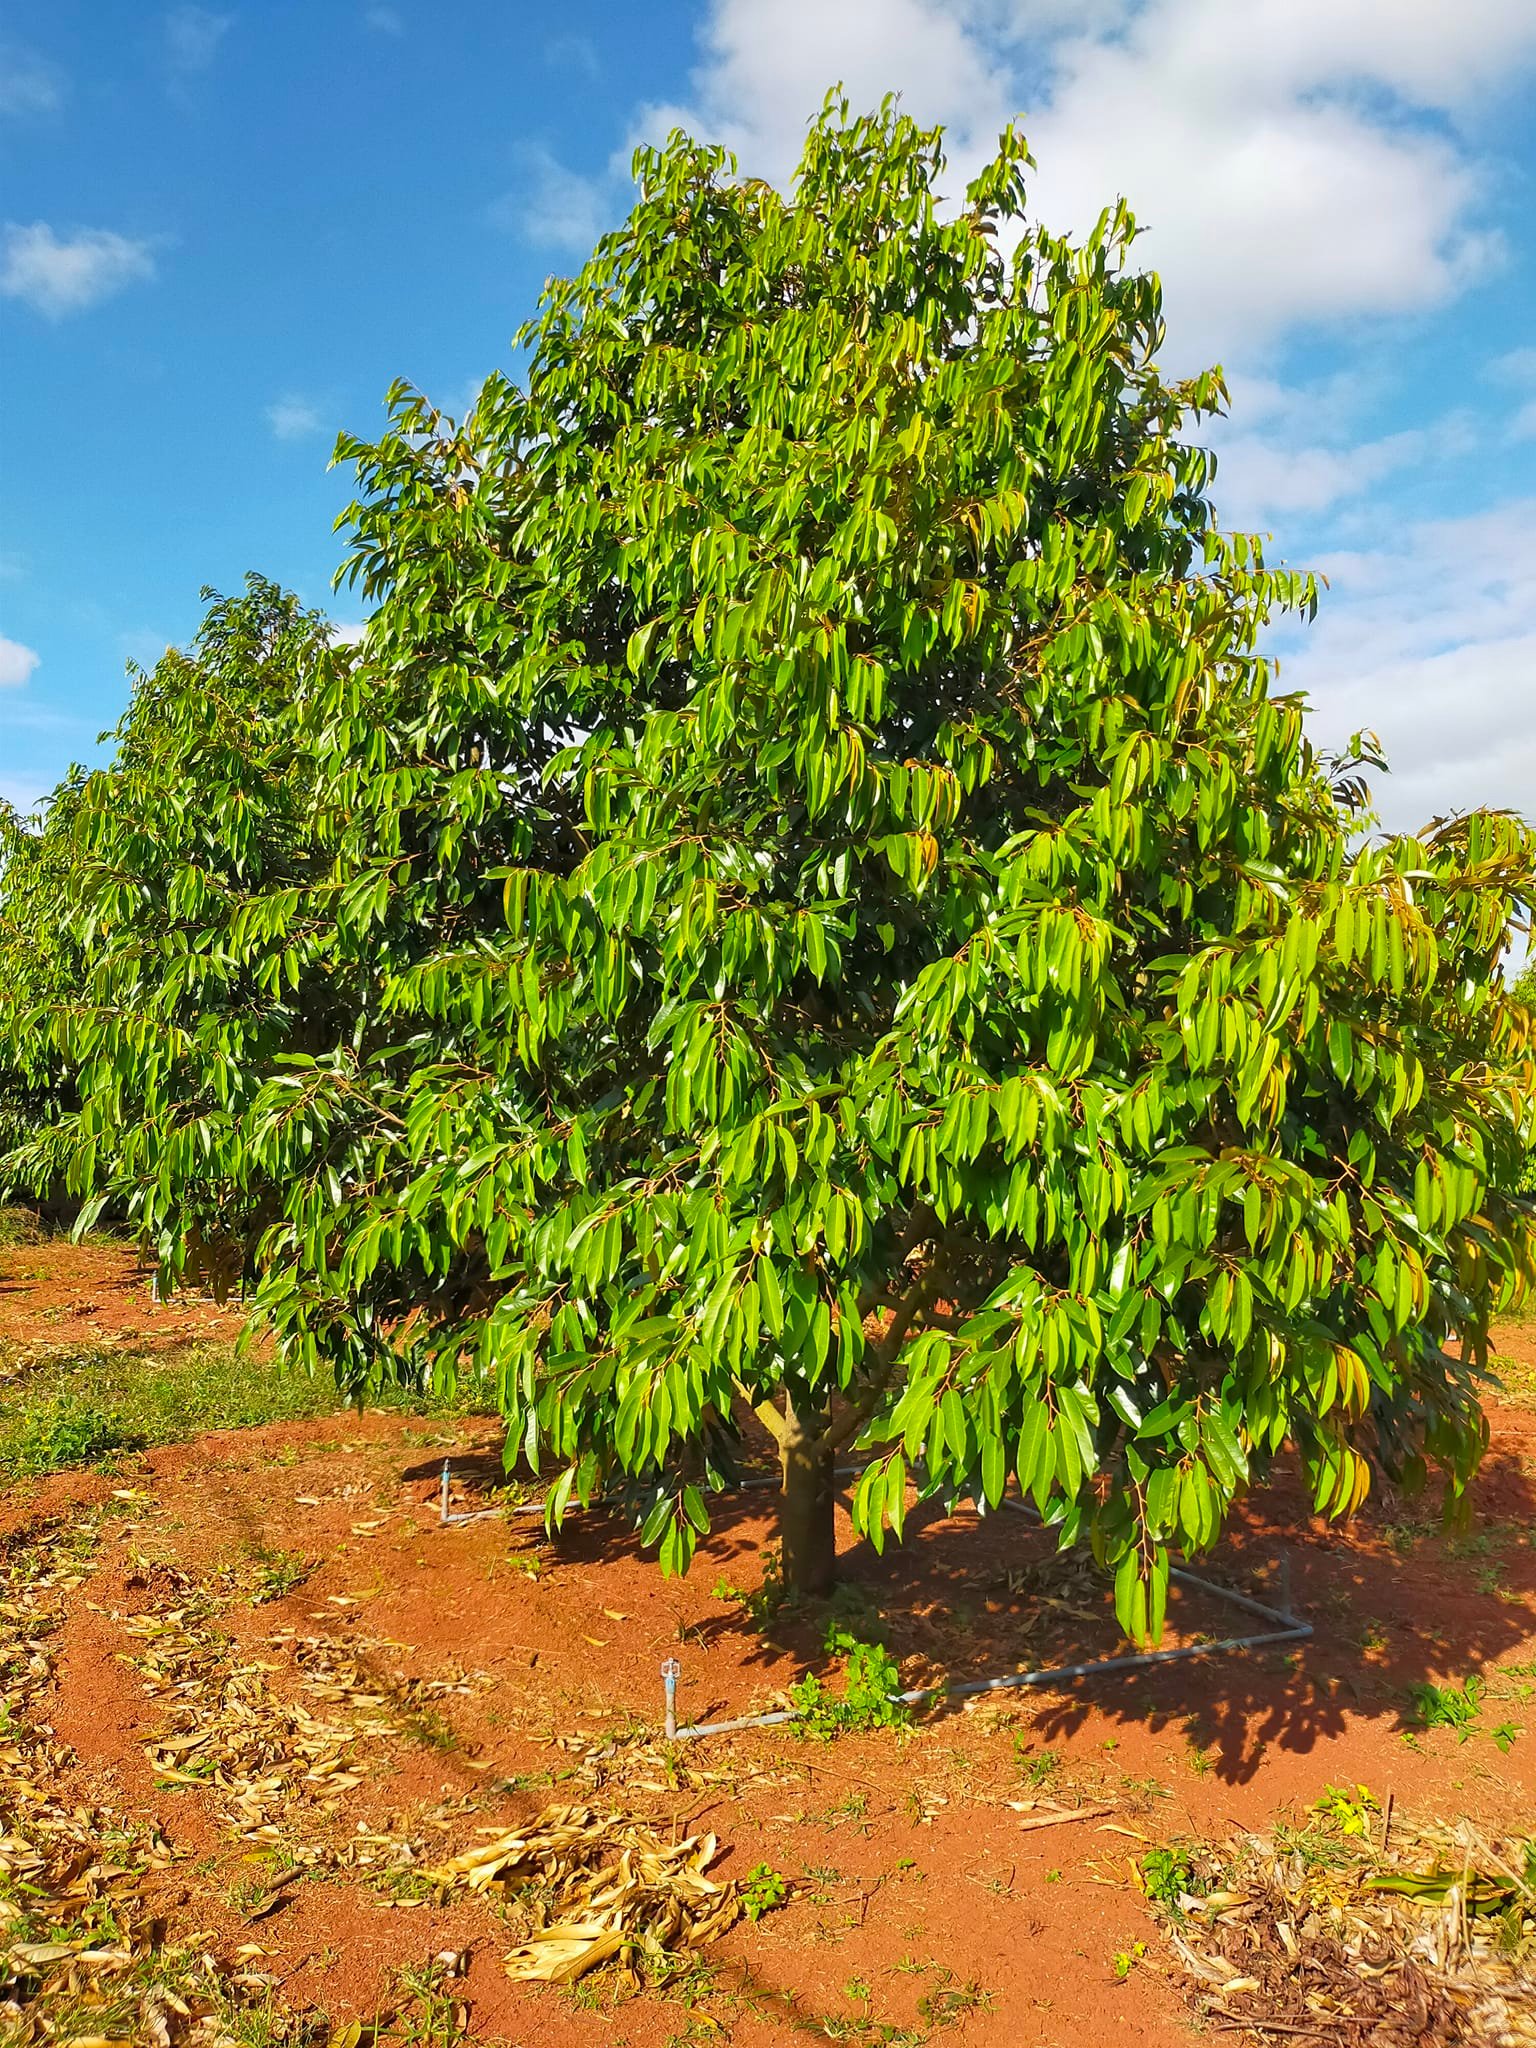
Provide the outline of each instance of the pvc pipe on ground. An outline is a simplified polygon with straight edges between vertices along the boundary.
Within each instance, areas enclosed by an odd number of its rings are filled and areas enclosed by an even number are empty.
[[[1289,1562],[1288,1552],[1281,1552],[1282,1605],[1278,1608],[1203,1578],[1183,1567],[1170,1567],[1169,1578],[1218,1598],[1267,1620],[1276,1621],[1287,1627],[1305,1626],[1308,1634],[1312,1633],[1310,1625],[1299,1624],[1291,1609]],[[1000,1503],[1005,1507],[1022,1514],[1043,1527],[1043,1518],[1031,1503],[1008,1496]]]
[[[1018,1673],[1010,1673],[934,1688],[918,1688],[890,1696],[895,1704],[917,1706],[947,1698],[965,1698],[993,1691],[1050,1686],[1108,1673],[1140,1669],[1172,1662],[1304,1640],[1314,1635],[1312,1625],[1299,1622],[1281,1629],[1239,1638],[1176,1647]],[[799,1709],[790,1709],[702,1724],[689,1724],[675,1729],[675,1740],[687,1740],[791,1723],[804,1717]]]
[[[1311,1623],[1295,1622],[1279,1629],[1243,1637],[1144,1652],[1018,1673],[1010,1673],[934,1688],[919,1688],[890,1696],[897,1705],[917,1706],[948,1698],[963,1698],[1001,1690],[1052,1686],[1103,1674],[1146,1668],[1166,1663],[1306,1640],[1314,1634]],[[797,1708],[702,1724],[689,1724],[675,1729],[676,1740],[688,1740],[791,1723],[804,1717]]]
[[[1144,1669],[1167,1663],[1304,1641],[1314,1636],[1313,1625],[1297,1619],[1291,1611],[1288,1558],[1282,1564],[1282,1608],[1276,1608],[1174,1566],[1169,1576],[1187,1586],[1279,1626],[1246,1636],[1135,1653],[1038,1670],[1011,1673],[934,1688],[918,1688],[891,1696],[900,1705],[917,1706],[947,1698],[965,1698],[1000,1690],[1042,1687],[1067,1683],[1104,1674]],[[798,1708],[676,1728],[676,1740],[686,1740],[786,1724],[803,1718]],[[1020,1513],[1033,1514],[1028,1504],[1010,1499],[1002,1503]]]
[[[1040,1687],[1163,1664],[1307,1640],[1313,1636],[1313,1625],[1298,1620],[1291,1610],[1288,1557],[1282,1560],[1282,1606],[1277,1608],[1177,1567],[1170,1568],[1170,1579],[1279,1626],[1247,1636],[1136,1653],[1025,1672],[1015,1672],[933,1688],[918,1688],[891,1696],[896,1704],[916,1706],[946,1698],[967,1698],[994,1691]],[[681,1667],[673,1657],[662,1666],[665,1732],[668,1739],[687,1740],[788,1724],[804,1717],[797,1708],[679,1727],[676,1722],[676,1690]],[[441,1475],[440,1522],[447,1527],[502,1514],[500,1506],[454,1514],[449,1513],[450,1460],[445,1458]],[[778,1485],[777,1475],[750,1475],[738,1482],[742,1488]],[[1040,1520],[1027,1502],[1006,1498],[1001,1505]],[[517,1514],[543,1514],[544,1502],[520,1503],[510,1511]],[[839,1467],[836,1478],[856,1477],[860,1467]]]
[[[665,1700],[664,1723],[665,1733],[668,1739],[675,1739],[677,1735],[676,1706],[676,1695],[677,1683],[681,1673],[680,1661],[674,1657],[668,1657],[661,1666]]]

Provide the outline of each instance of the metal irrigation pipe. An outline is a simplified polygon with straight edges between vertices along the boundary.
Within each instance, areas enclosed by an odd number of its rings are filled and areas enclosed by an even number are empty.
[[[1288,1554],[1282,1553],[1281,1607],[1274,1607],[1177,1567],[1170,1568],[1171,1579],[1280,1626],[1243,1637],[1142,1652],[935,1687],[914,1689],[890,1696],[895,1704],[916,1706],[947,1698],[970,1697],[993,1691],[1038,1687],[1179,1661],[1307,1640],[1314,1635],[1313,1625],[1296,1619],[1291,1606]],[[665,1731],[668,1739],[688,1740],[792,1723],[804,1717],[800,1709],[788,1709],[681,1727],[676,1724],[676,1692],[682,1666],[671,1657],[662,1665]],[[449,1511],[450,1459],[444,1458],[440,1488],[440,1521],[443,1526],[459,1525],[504,1513],[499,1506],[453,1514]],[[742,1489],[778,1485],[777,1475],[750,1475],[737,1482]],[[543,1501],[516,1504],[510,1511],[515,1514],[543,1514]],[[1001,1505],[1039,1519],[1027,1503],[1008,1498]],[[839,1479],[858,1475],[860,1467],[839,1467],[833,1475]]]
[[[1167,1663],[1304,1641],[1315,1634],[1312,1624],[1299,1620],[1291,1610],[1288,1556],[1282,1555],[1282,1607],[1275,1607],[1212,1582],[1181,1567],[1170,1568],[1170,1578],[1279,1626],[1246,1636],[1142,1652],[928,1688],[918,1688],[890,1696],[894,1703],[914,1707],[946,1698],[965,1698],[996,1691],[1049,1686],[1105,1674],[1142,1669]],[[675,1739],[686,1740],[790,1723],[804,1717],[798,1708],[676,1728]],[[1007,1499],[1003,1504],[1025,1514],[1032,1512],[1025,1504]],[[675,1677],[670,1686],[675,1696]]]

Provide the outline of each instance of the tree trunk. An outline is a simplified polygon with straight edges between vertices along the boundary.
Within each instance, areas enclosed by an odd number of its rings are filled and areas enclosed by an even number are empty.
[[[782,1417],[780,1527],[783,1584],[789,1593],[813,1597],[829,1591],[836,1579],[833,1464],[834,1452],[827,1440],[828,1415],[817,1406],[801,1410],[788,1400]]]

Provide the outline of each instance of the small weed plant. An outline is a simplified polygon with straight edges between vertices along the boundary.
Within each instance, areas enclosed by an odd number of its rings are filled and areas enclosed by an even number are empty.
[[[1060,1758],[1054,1750],[1047,1748],[1037,1753],[1031,1753],[1029,1736],[1017,1733],[1014,1738],[1015,1757],[1021,1774],[1029,1784],[1040,1788],[1050,1782],[1059,1768]]]
[[[256,1585],[251,1604],[260,1605],[281,1599],[301,1587],[315,1568],[314,1561],[292,1552],[263,1549],[256,1554]]]
[[[1364,1837],[1369,1829],[1372,1815],[1380,1811],[1379,1801],[1364,1783],[1342,1788],[1329,1783],[1325,1785],[1322,1795],[1313,1805],[1312,1810],[1346,1837]]]
[[[990,2008],[995,1996],[972,1979],[956,1983],[950,1972],[944,1971],[945,1981],[918,1999],[917,2008],[920,2018],[931,2027],[941,2029],[957,2026],[971,2016]]]
[[[748,1873],[741,1887],[742,1906],[750,1922],[756,1923],[766,1914],[781,1907],[788,1897],[789,1883],[784,1874],[766,1863],[760,1863]]]
[[[1445,1728],[1454,1730],[1460,1743],[1467,1741],[1475,1730],[1480,1714],[1485,1687],[1483,1679],[1474,1674],[1461,1686],[1440,1686],[1430,1682],[1416,1683],[1411,1690],[1412,1703],[1419,1726],[1426,1730]]]
[[[784,1612],[789,1599],[780,1573],[778,1560],[772,1553],[763,1552],[763,1578],[756,1591],[745,1591],[723,1578],[717,1581],[712,1590],[713,1598],[739,1605],[744,1619],[759,1633],[766,1633]]]
[[[1173,1914],[1179,1911],[1181,1898],[1198,1894],[1203,1888],[1190,1857],[1186,1852],[1172,1847],[1161,1847],[1149,1851],[1140,1864],[1142,1882],[1147,1899]]]
[[[840,1697],[831,1692],[820,1675],[811,1672],[789,1689],[791,1701],[800,1712],[803,1731],[825,1741],[850,1730],[901,1726],[911,1722],[910,1709],[894,1697],[900,1690],[900,1671],[894,1659],[883,1645],[858,1638],[834,1618],[827,1626],[824,1644],[827,1654],[843,1660],[843,1690]]]

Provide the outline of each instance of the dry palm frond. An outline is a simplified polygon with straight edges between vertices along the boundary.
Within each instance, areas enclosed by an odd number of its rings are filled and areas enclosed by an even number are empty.
[[[554,1805],[530,1822],[425,1874],[437,1882],[481,1889],[491,1886],[527,1888],[535,1900],[535,1921],[528,1938],[508,1955],[505,1967],[513,1978],[568,1982],[621,1953],[633,1968],[667,1966],[668,1959],[716,1939],[741,1915],[736,1885],[706,1875],[719,1850],[713,1833],[668,1843],[643,1820],[581,1806]]]

